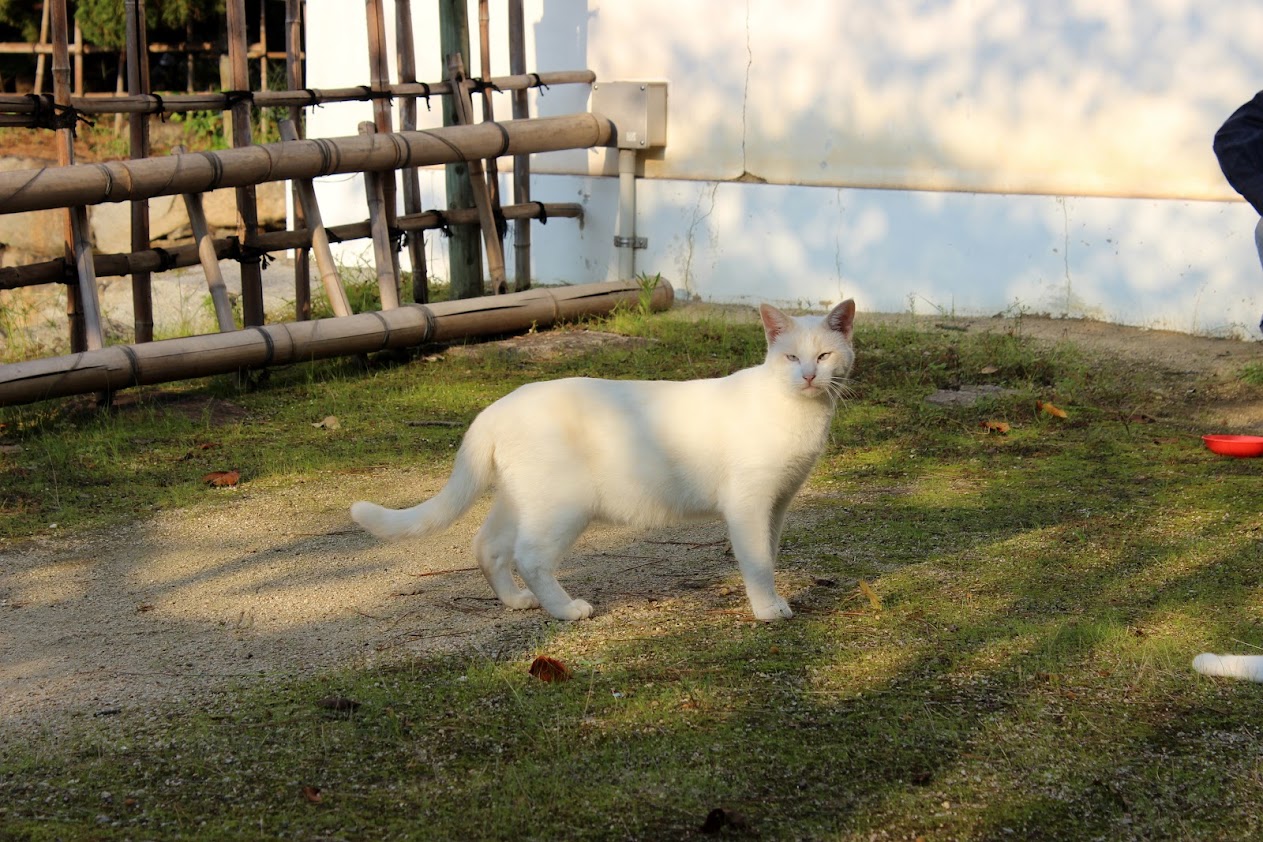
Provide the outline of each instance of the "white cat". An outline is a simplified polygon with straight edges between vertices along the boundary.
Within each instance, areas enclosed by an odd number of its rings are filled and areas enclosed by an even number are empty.
[[[1193,661],[1194,670],[1204,675],[1237,678],[1263,683],[1263,656],[1253,655],[1234,655],[1207,653],[1200,653]]]
[[[593,520],[652,527],[688,519],[723,517],[755,617],[769,621],[793,616],[788,604],[774,589],[773,571],[787,508],[826,446],[831,418],[854,361],[852,334],[855,304],[848,299],[825,316],[791,317],[766,304],[759,308],[769,347],[764,363],[721,378],[676,382],[574,378],[526,384],[492,404],[474,419],[462,441],[449,482],[435,497],[412,508],[394,511],[368,502],[354,502],[350,516],[364,528],[384,540],[424,535],[448,527],[494,482],[497,496],[472,548],[497,598],[515,610],[541,606],[556,618],[575,620],[591,617],[592,605],[569,595],[555,578],[559,561]],[[519,588],[512,573],[515,568],[528,588]]]

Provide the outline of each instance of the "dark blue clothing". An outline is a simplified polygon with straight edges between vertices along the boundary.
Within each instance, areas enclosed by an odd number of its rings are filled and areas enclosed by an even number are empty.
[[[1263,216],[1263,92],[1259,92],[1254,98],[1237,109],[1225,122],[1215,134],[1213,148],[1227,181],[1238,192]]]

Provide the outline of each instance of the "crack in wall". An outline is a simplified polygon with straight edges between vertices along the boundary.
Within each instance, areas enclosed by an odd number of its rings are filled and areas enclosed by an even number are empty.
[[[695,294],[692,284],[691,267],[695,251],[697,229],[714,211],[719,182],[711,182],[708,190],[704,187],[699,190],[692,216],[686,234],[686,249],[682,282],[684,289],[691,294]],[[701,210],[703,199],[709,193],[709,205],[703,213]]]
[[[747,115],[750,79],[753,62],[753,53],[751,45],[750,18],[750,1],[746,2],[745,26],[747,61],[742,93],[741,132],[741,156],[743,177],[749,174],[746,155]]]

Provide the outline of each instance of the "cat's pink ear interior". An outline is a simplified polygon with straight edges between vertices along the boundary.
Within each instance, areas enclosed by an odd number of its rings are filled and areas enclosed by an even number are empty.
[[[792,325],[792,319],[781,311],[768,304],[761,304],[760,309],[760,314],[769,346],[784,332]]]
[[[826,323],[831,329],[841,333],[849,342],[851,338],[856,307],[853,299],[847,299],[832,309],[826,318]]]

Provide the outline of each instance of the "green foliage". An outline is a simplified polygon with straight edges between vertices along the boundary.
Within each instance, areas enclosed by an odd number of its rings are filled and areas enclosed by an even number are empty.
[[[78,0],[76,16],[88,43],[113,49],[122,49],[126,46],[125,0]],[[151,29],[160,26],[183,31],[187,23],[199,24],[221,17],[225,10],[224,0],[147,0],[145,7],[147,27]],[[0,7],[0,17],[4,9]]]

